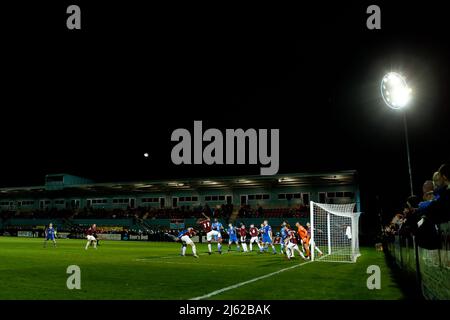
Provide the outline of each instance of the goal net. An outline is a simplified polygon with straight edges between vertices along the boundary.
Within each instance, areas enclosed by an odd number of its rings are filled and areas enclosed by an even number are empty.
[[[354,213],[355,203],[349,204],[327,204],[317,203],[310,201],[310,208],[311,245],[311,260],[321,261],[342,262],[356,262],[357,257],[360,256],[358,237],[358,222],[360,213]]]

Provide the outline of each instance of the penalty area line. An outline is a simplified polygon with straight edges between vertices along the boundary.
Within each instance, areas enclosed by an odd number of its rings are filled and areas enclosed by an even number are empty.
[[[238,283],[234,285],[223,288],[204,295],[202,296],[195,297],[188,300],[200,300],[205,299],[236,288],[255,282],[263,279],[268,278],[283,272],[299,267],[312,262],[313,261],[306,261],[304,262],[290,267],[284,268],[274,272],[255,278],[242,282]]]
[[[172,259],[181,258],[183,257],[179,254],[177,255],[166,256],[151,258],[140,258],[132,259],[135,261],[154,261],[160,259]],[[198,253],[198,256],[204,256],[209,254],[206,252],[203,253]],[[232,254],[227,252],[222,252],[221,256],[222,255],[229,254]],[[213,252],[213,254],[218,254],[217,252]],[[192,255],[187,255],[190,256]]]
[[[242,265],[224,264],[218,264],[202,263],[202,261],[196,260],[193,261],[199,261],[197,262],[189,262],[171,261],[167,261],[149,260],[145,260],[147,261],[142,261],[140,262],[153,263],[171,264],[180,265],[189,265],[204,266],[223,267],[231,267],[235,268],[238,267],[242,267]]]

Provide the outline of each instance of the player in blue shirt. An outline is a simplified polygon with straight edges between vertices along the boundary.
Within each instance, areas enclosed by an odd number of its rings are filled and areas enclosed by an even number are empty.
[[[212,225],[212,230],[218,231],[219,235],[215,237],[215,240],[218,240],[218,238],[221,238],[221,230],[223,230],[224,229],[222,224],[219,222],[217,218],[216,219],[215,217],[214,222]],[[222,248],[220,241],[218,241],[218,251],[221,255],[221,246]]]
[[[285,226],[286,228],[287,223],[285,222],[283,222],[281,226],[280,235],[281,233],[281,254],[284,254],[285,252],[285,241],[288,236],[288,231],[287,233]]]
[[[48,227],[48,228],[45,229],[45,234],[44,249],[47,245],[47,241],[50,240],[53,242],[54,247],[56,247],[56,231],[53,227],[52,223],[50,223]]]
[[[217,218],[215,218],[213,223],[212,224],[212,229],[218,231],[219,233],[224,229],[222,224],[219,222]]]
[[[234,226],[230,223],[227,230],[225,231],[227,232],[229,236],[228,251],[229,253],[231,250],[231,245],[233,242],[235,243],[237,247],[237,251],[240,251],[240,248],[237,236],[237,231],[235,226]]]
[[[277,253],[274,244],[273,246],[272,235],[272,230],[270,225],[269,225],[267,220],[265,220],[263,224],[263,234],[262,241],[267,247],[270,243],[271,248],[272,246],[273,254],[275,254]],[[262,253],[262,250],[261,251]]]

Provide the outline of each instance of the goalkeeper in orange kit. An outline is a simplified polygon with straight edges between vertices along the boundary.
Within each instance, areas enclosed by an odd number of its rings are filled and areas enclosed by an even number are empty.
[[[306,257],[310,257],[309,241],[308,232],[299,222],[295,222],[297,223],[295,224],[297,228],[298,234],[301,240],[306,253]]]

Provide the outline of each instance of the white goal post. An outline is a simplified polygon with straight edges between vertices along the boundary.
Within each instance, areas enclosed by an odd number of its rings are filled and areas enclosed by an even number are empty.
[[[311,248],[311,261],[318,261],[343,262],[355,262],[360,255],[358,236],[358,224],[360,213],[354,213],[355,203],[349,204],[327,204],[317,203],[310,201],[310,208]]]

